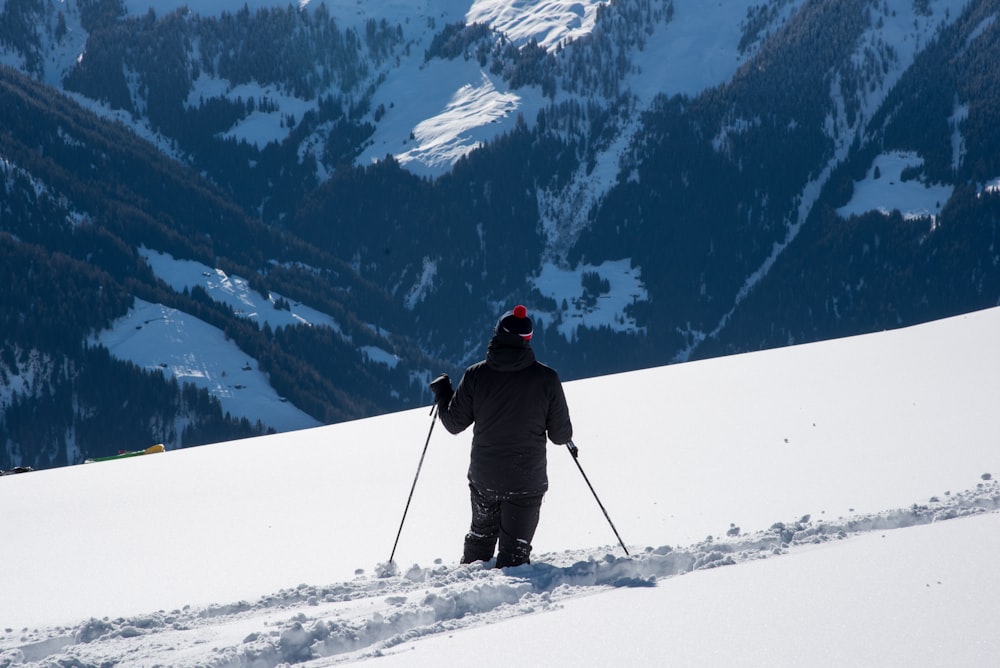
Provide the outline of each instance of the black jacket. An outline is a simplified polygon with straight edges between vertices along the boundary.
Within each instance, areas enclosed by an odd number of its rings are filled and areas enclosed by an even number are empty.
[[[561,382],[555,370],[537,361],[529,344],[516,335],[498,334],[490,341],[486,359],[467,368],[450,401],[439,404],[440,421],[450,433],[457,434],[475,422],[468,479],[482,492],[503,495],[531,495],[544,493],[548,486],[546,467],[546,434],[553,443],[564,444],[572,438],[572,426]]]

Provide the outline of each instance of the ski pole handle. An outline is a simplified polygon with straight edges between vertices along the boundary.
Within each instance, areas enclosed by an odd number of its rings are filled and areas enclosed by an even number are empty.
[[[578,449],[576,445],[571,440],[566,443],[566,446],[574,459],[578,459]]]

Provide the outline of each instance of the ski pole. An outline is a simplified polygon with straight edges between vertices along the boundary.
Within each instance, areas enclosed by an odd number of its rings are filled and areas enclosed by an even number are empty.
[[[614,533],[624,551],[627,557],[630,554],[613,523],[607,511],[601,502],[578,460],[578,449],[571,439],[566,445],[576,465],[593,495]]]
[[[408,511],[427,450],[436,419],[437,404],[431,408],[431,424],[412,484],[408,499],[405,506],[402,519],[397,534],[390,557],[389,563],[393,562],[394,556]]]

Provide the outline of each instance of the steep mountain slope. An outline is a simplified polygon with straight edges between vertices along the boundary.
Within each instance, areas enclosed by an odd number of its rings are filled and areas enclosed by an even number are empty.
[[[823,332],[852,333],[905,324],[996,303],[995,272],[987,269],[983,280],[992,287],[974,288],[966,269],[945,263],[996,266],[996,249],[975,243],[995,227],[994,198],[977,186],[996,176],[995,158],[976,153],[979,174],[971,175],[966,155],[952,157],[951,144],[968,140],[968,132],[988,121],[998,91],[990,85],[968,86],[962,80],[981,77],[978,61],[995,48],[995,5],[973,7],[955,23],[949,23],[951,8],[921,9],[919,4],[875,7],[862,3],[811,3],[795,14],[727,84],[694,99],[663,98],[651,114],[635,157],[633,174],[608,195],[579,250],[589,258],[599,248],[598,259],[632,252],[657,305],[642,320],[659,334],[655,338],[673,359],[822,338]],[[947,186],[933,208],[896,226],[890,208],[874,215],[872,224],[858,224],[835,214],[878,154],[913,150],[915,166],[901,177],[925,186]],[[860,267],[852,267],[852,256],[865,255],[879,229],[890,240]],[[956,300],[935,292],[941,273],[963,296]],[[970,251],[956,258],[951,250],[958,244]],[[869,238],[845,240],[851,229]],[[963,213],[945,207],[964,200]],[[963,108],[978,118],[960,117]],[[777,262],[782,273],[770,275]]]
[[[134,297],[176,309],[223,331],[267,375],[274,390],[316,421],[331,422],[422,402],[427,376],[477,360],[497,314],[516,301],[526,302],[536,321],[536,345],[566,379],[895,327],[1000,303],[1000,255],[995,242],[1000,178],[996,58],[1000,4],[994,0],[781,0],[711,4],[685,0],[535,3],[449,0],[362,5],[344,0],[288,4],[256,0],[232,12],[219,2],[191,8],[172,0],[85,0],[68,6],[37,0],[6,0],[0,8],[0,61],[9,97],[0,148],[6,253],[72,257],[88,288],[12,290],[4,355],[4,412],[39,417],[49,371],[34,383],[24,381],[28,358],[49,356],[58,368],[95,334],[121,319]],[[240,279],[278,308],[301,304],[324,313],[334,327],[272,326],[234,311],[206,282],[173,283],[147,265],[159,253]],[[76,310],[71,295],[82,290],[102,301],[62,334],[59,349],[42,337],[53,321],[35,317],[31,300],[46,300],[45,312]],[[44,439],[2,431],[9,465],[33,450],[80,451],[74,430],[60,427]],[[144,422],[146,409],[99,410],[103,423]],[[144,354],[128,359],[156,377],[159,368]],[[178,438],[151,428],[128,440]]]
[[[992,186],[1000,166],[996,145],[996,122],[1000,87],[987,62],[1000,46],[1000,33],[994,28],[998,6],[985,3],[966,12],[940,30],[922,51],[920,35],[913,35],[912,65],[902,68],[898,60],[909,60],[869,27],[864,43],[876,43],[886,56],[873,63],[854,55],[856,77],[885,77],[883,99],[874,93],[843,104],[844,118],[832,122],[850,129],[852,105],[856,110],[855,131],[833,130],[835,157],[810,187],[821,187],[814,207],[800,213],[803,229],[756,287],[699,355],[746,349],[747,345],[767,347],[837,335],[878,330],[951,315],[995,304],[1000,294],[1000,251],[996,243],[1000,199]],[[831,93],[843,96],[843,81],[836,81]],[[916,11],[915,24],[925,16]]]

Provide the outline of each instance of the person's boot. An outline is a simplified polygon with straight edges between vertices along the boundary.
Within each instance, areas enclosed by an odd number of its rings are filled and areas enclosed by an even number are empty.
[[[532,548],[530,544],[522,539],[519,539],[509,544],[502,545],[496,561],[496,568],[504,568],[530,564],[530,553]]]
[[[469,531],[465,538],[463,554],[461,564],[467,564],[479,561],[485,562],[492,559],[496,542],[496,537],[483,536]]]

